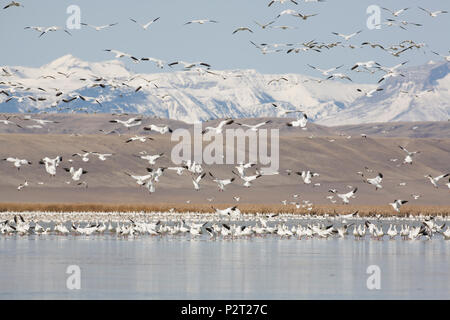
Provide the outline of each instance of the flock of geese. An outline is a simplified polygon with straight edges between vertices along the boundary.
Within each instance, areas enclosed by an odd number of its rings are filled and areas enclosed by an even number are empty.
[[[265,174],[257,168],[257,163],[239,163],[227,177],[219,177],[194,161],[186,161],[182,166],[172,167],[157,166],[164,153],[149,154],[142,152],[133,156],[139,158],[147,167],[144,175],[127,172],[123,173],[151,193],[156,192],[156,185],[164,174],[171,170],[181,176],[185,171],[190,173],[194,190],[199,191],[203,179],[208,178],[216,183],[219,191],[226,192],[226,186],[232,183],[238,178],[246,188],[251,187],[253,182]],[[54,74],[44,74],[39,78],[55,80],[55,87],[30,88],[17,81],[9,81],[15,72],[5,67],[0,72],[0,96],[5,98],[3,104],[15,99],[22,103],[28,100],[38,103],[44,103],[52,97],[58,99],[49,106],[28,111],[38,113],[61,112],[67,110],[74,112],[89,112],[88,108],[76,108],[71,104],[75,101],[85,101],[103,107],[103,96],[89,97],[75,93],[65,92],[56,85],[62,79],[75,79],[76,73],[58,71]],[[424,48],[427,44],[406,40],[390,46],[364,41],[359,46],[349,41],[358,38],[363,31],[359,30],[348,34],[332,32],[337,41],[329,43],[312,40],[300,43],[273,44],[249,42],[263,54],[282,52],[289,54],[309,51],[318,53],[338,47],[344,47],[352,49],[367,47],[399,57],[407,51]],[[74,153],[71,160],[63,159],[61,155],[50,155],[42,158],[39,162],[49,176],[55,177],[59,166],[64,163],[63,170],[71,177],[69,182],[88,188],[88,183],[82,179],[90,173],[84,168],[73,163],[77,157],[84,163],[89,161],[91,155],[97,156],[99,161],[107,161],[114,158],[114,154],[83,150],[82,153]],[[143,57],[113,49],[103,49],[118,59],[130,59],[133,63],[150,62],[159,68],[182,66],[184,71],[194,71],[223,78],[230,77],[228,73],[210,69],[211,65],[203,61],[187,62],[182,60],[169,62],[153,57]],[[91,79],[81,78],[77,80],[87,83],[87,87],[101,90],[107,87],[124,88],[136,93],[146,87],[158,88],[157,80],[138,76],[128,79],[110,78],[92,75]],[[391,66],[384,66],[373,60],[354,63],[348,72],[382,73],[378,83],[394,77],[405,77],[400,68],[406,65],[407,61]],[[49,125],[58,125],[57,121],[41,119],[28,114],[23,116],[6,114],[0,123],[6,126],[12,125],[24,129],[41,129]],[[260,223],[260,230],[274,230],[278,235],[307,232],[319,236],[340,234],[338,229],[312,225],[307,227],[289,228],[282,224],[270,228]],[[286,126],[306,130],[309,119],[302,107],[285,109],[275,100],[271,105],[280,115],[296,114],[295,120],[286,122]],[[279,25],[275,25],[282,16],[289,16],[304,21],[315,18],[319,13],[304,13],[291,9],[281,11],[273,20],[265,23],[254,22],[262,31],[268,28],[287,29],[294,27]],[[342,71],[343,65],[327,69],[307,64],[310,68],[318,72],[323,78],[314,80],[319,83],[338,79],[352,82],[351,75]],[[118,107],[119,112],[113,114],[114,118],[108,122],[128,130],[141,128],[144,119],[140,116],[125,118],[128,114]],[[256,131],[269,124],[271,120],[252,125],[246,124],[234,119],[225,119],[216,126],[207,126],[202,133],[222,134],[225,127],[234,124]],[[392,17],[381,23],[389,27],[398,27],[406,30],[408,26],[422,27],[422,24],[404,20],[396,20],[413,8],[405,8],[398,10],[384,8]],[[350,186],[351,191],[345,192],[330,188],[328,199],[333,203],[340,201],[346,205],[357,195],[358,187]],[[305,185],[317,186],[321,184],[314,181],[320,174],[307,169],[300,171],[286,168],[286,173],[298,176]],[[36,230],[36,228],[16,217],[15,224],[10,221],[3,222],[2,233],[9,233],[19,230]],[[374,186],[375,191],[383,188],[384,175],[380,172],[373,176],[367,177],[365,172],[359,172],[364,183]],[[18,158],[12,154],[0,160],[10,164],[19,172],[22,167],[34,165],[30,160]],[[229,234],[244,232],[249,235],[257,234],[257,226],[249,227],[234,227],[221,225],[220,230],[228,230]],[[174,130],[167,125],[152,124],[142,127],[146,131],[162,135],[170,133]],[[99,232],[105,225],[88,223],[85,227],[73,225],[69,232]],[[61,29],[70,35],[69,31],[61,27],[26,26],[24,29],[36,31],[41,36]],[[165,18],[157,17],[143,22],[130,17],[130,21],[146,31]],[[203,230],[213,235],[222,235],[228,231],[221,231],[212,225],[208,227],[195,225],[194,231],[190,225],[190,234]],[[127,226],[116,226],[112,229],[131,232],[148,231],[147,226],[132,223]],[[403,164],[411,165],[420,151],[409,151],[403,146],[398,146],[405,154]],[[187,229],[184,224],[170,227],[155,223],[153,230],[157,234],[165,233],[164,230]],[[425,175],[433,187],[438,189],[440,181],[450,176],[444,172],[437,176]],[[136,135],[127,139],[124,143],[143,143],[156,139],[146,135]],[[85,23],[81,24],[98,32],[115,27],[120,23],[115,22],[101,26]],[[200,25],[221,23],[209,18],[186,21],[184,25],[200,24]],[[422,11],[432,18],[436,18],[449,12],[443,10],[433,11],[420,7],[416,10]],[[268,3],[268,7],[287,4],[298,6],[297,0],[273,0]],[[366,97],[372,97],[384,89],[379,87],[372,90],[356,89]],[[400,207],[409,201],[404,199],[394,199],[390,204],[395,211],[400,212]],[[232,31],[232,34],[247,32],[254,33],[251,26],[240,26]],[[418,232],[426,237],[441,230],[430,228],[431,232],[422,226]],[[313,204],[305,199],[303,203],[291,202],[297,207],[312,209]],[[21,3],[13,1],[2,8],[6,10],[23,7]],[[365,223],[370,233],[383,233],[382,227],[371,227]],[[267,84],[290,82],[287,78],[282,77],[277,79],[273,79]],[[31,184],[26,180],[16,188],[21,192]],[[157,95],[163,103],[172,97],[167,94]],[[450,56],[445,56],[433,51],[432,52],[450,62]],[[101,129],[104,134],[120,133],[118,129],[108,132]],[[38,91],[40,96],[25,94],[31,91]],[[303,2],[324,2],[324,0],[303,0]],[[249,168],[255,168],[256,172],[248,173]],[[365,230],[355,225],[355,230]],[[412,195],[415,200],[421,195]],[[450,179],[446,186],[450,189]],[[282,200],[283,204],[287,205],[287,200]],[[408,228],[409,232],[413,232],[414,228]],[[368,137],[362,133],[362,138]]]
[[[157,212],[150,216],[143,213],[66,213],[62,214],[46,213],[14,213],[0,214],[0,218],[8,218],[0,223],[0,234],[6,236],[50,235],[84,236],[107,235],[121,237],[154,236],[161,237],[187,237],[191,239],[225,240],[244,239],[256,237],[274,237],[282,239],[306,239],[353,238],[357,240],[371,239],[373,240],[394,239],[412,240],[440,238],[446,240],[450,240],[450,227],[445,228],[448,217],[432,217],[420,216],[381,218],[383,217],[360,217],[357,212],[345,215],[326,215],[320,216],[310,215],[278,214],[259,214],[253,215],[240,213],[237,208],[229,208],[224,210],[216,210],[215,214],[187,213],[180,214],[171,210],[165,213]]]

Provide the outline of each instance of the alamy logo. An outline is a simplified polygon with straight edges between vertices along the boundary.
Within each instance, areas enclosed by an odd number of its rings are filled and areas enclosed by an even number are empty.
[[[256,163],[265,166],[265,171],[270,172],[276,172],[279,168],[279,129],[260,129],[256,130],[250,129],[246,130],[240,129],[228,129],[218,132],[212,130],[204,131],[201,124],[195,124],[192,137],[191,130],[183,129],[178,129],[173,132],[171,138],[171,142],[178,142],[172,150],[171,155],[171,160],[174,164],[179,165],[193,159],[196,163],[209,165],[216,164],[228,164],[232,165],[248,161]]]

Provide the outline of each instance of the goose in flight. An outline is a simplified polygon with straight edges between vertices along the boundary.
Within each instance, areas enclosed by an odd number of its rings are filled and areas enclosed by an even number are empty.
[[[362,91],[364,90],[357,88],[359,89],[355,89],[359,92],[363,93],[365,95],[363,96],[369,97],[373,97],[373,94],[377,92],[383,91],[384,90],[383,88],[379,88],[373,89],[369,91]]]
[[[50,32],[55,32],[61,29],[61,27],[55,26],[50,26],[52,27],[48,27],[43,30],[39,37],[41,37],[46,34]],[[64,33],[65,32],[69,35],[73,35],[66,29],[64,29]]]
[[[150,137],[142,136],[134,135],[136,136],[132,137],[125,141],[125,143],[128,143],[132,142],[137,141],[144,143],[147,141],[154,140],[154,139]]]
[[[23,165],[32,165],[32,162],[25,159],[21,159],[12,157],[9,157],[1,160],[5,161],[10,162],[14,164],[15,168],[16,167],[19,171],[21,167]]]
[[[256,21],[254,21],[255,23],[256,24],[263,29],[264,29],[273,24],[275,21],[271,21],[265,24],[262,24]]]
[[[64,168],[65,171],[70,173],[73,181],[79,181],[82,175],[88,173],[88,171],[84,170],[81,168],[80,168],[77,170],[76,171],[74,167],[69,167],[71,168]]]
[[[278,83],[282,80],[287,82],[289,81],[288,79],[284,77],[281,77],[277,79],[273,79],[268,82],[267,85],[269,85],[275,82]]]
[[[234,123],[234,120],[230,119],[226,119],[226,120],[221,121],[217,127],[206,127],[202,132],[202,134],[213,131],[216,135],[221,134],[222,134],[223,130],[223,129],[226,125],[230,125]]]
[[[119,23],[115,23],[101,26],[96,26],[84,23],[81,23],[81,25],[90,27],[91,28],[92,28],[97,31],[100,31],[107,28],[117,25]]]
[[[450,189],[450,179],[449,177],[449,182],[445,184],[447,185],[446,186]]]
[[[194,20],[186,22],[184,25],[193,24],[197,23],[197,24],[214,23],[218,23],[218,21],[209,19],[197,19],[199,20]]]
[[[269,7],[276,2],[281,3],[279,4],[283,4],[287,2],[295,3],[293,4],[298,5],[298,3],[296,1],[292,0],[273,0],[269,2],[268,7]]]
[[[350,40],[353,37],[361,33],[363,31],[361,30],[358,31],[348,35],[343,34],[335,32],[332,32],[332,34],[336,35],[343,38],[346,41]]]
[[[12,121],[10,121],[10,119],[15,116],[8,116],[4,115],[4,118],[6,119],[0,119],[0,123],[4,124],[5,125],[14,125],[20,128],[24,128],[17,123]]]
[[[125,121],[118,119],[111,120],[108,122],[112,123],[116,123],[120,124],[129,129],[132,127],[138,126],[142,124],[142,118],[131,118]]]
[[[200,190],[200,185],[199,185],[201,180],[205,177],[206,173],[202,173],[204,174],[201,174],[194,179],[193,177],[192,180],[194,187],[195,190],[198,191]]]
[[[396,212],[400,212],[400,209],[403,204],[408,203],[408,201],[406,200],[394,200],[394,202],[393,203],[389,203],[389,205],[391,205]]]
[[[60,156],[55,157],[57,158],[51,159],[48,157],[46,157],[40,160],[39,164],[44,165],[45,165],[46,172],[52,176],[53,178],[56,174],[56,169],[62,161],[63,158]]]
[[[160,17],[158,17],[154,19],[145,24],[143,24],[143,25],[139,23],[135,20],[130,18],[130,20],[140,26],[145,30],[147,30],[149,27],[151,25],[160,19]]]
[[[363,179],[364,177],[364,182],[370,184],[374,185],[376,187],[376,191],[377,190],[382,188],[381,182],[382,184],[383,175],[382,173],[378,173],[378,175],[374,178],[365,178],[364,174],[362,174]]]
[[[432,51],[432,53],[439,56],[443,58],[448,62],[450,62],[450,55],[446,56],[440,54],[436,52]],[[449,52],[450,54],[450,51]]]
[[[337,78],[344,80],[348,80],[352,82],[352,79],[348,76],[342,73],[333,73],[335,74],[331,74],[327,79],[327,80]]]
[[[282,115],[286,115],[292,113],[304,113],[303,111],[298,109],[292,110],[287,110],[282,108],[276,104],[274,103],[271,104],[271,105],[278,110],[280,110],[282,114]]]
[[[134,175],[127,172],[123,172],[127,175],[135,180],[137,184],[142,186],[145,185],[146,181],[152,178],[153,176],[153,174],[149,174],[140,176]],[[152,172],[152,170],[151,168],[147,168],[147,172]]]
[[[159,153],[161,154],[151,155],[136,155],[136,157],[138,157],[144,160],[149,161],[147,162],[151,165],[154,165],[158,159],[162,157],[165,154],[163,153]]]
[[[249,188],[251,186],[251,182],[256,180],[258,178],[262,176],[261,174],[257,174],[252,176],[247,176],[235,173],[233,170],[232,173],[236,175],[241,179],[245,182],[244,183],[243,186]]]
[[[237,213],[235,214],[240,214],[240,212],[236,205],[222,210],[215,208],[211,207],[215,210],[215,213],[220,215],[227,216],[232,216],[230,215]]]
[[[393,16],[397,17],[402,13],[409,9],[410,8],[405,8],[398,10],[391,10],[387,8],[383,7],[382,8],[382,9],[387,11],[391,13]]]
[[[433,18],[438,16],[440,14],[444,14],[449,12],[445,10],[433,11],[435,12],[433,12],[429,10],[425,9],[421,7],[418,8],[425,12],[429,14]]]
[[[13,7],[24,7],[23,5],[18,2],[13,1],[11,2],[4,7],[3,8],[3,9],[7,9]]]
[[[171,133],[174,131],[168,126],[161,126],[151,125],[148,127],[144,127],[144,130],[149,131],[153,131],[158,132],[163,135],[164,134],[168,132]]]
[[[353,190],[347,193],[343,194],[338,194],[336,190],[334,189],[330,189],[329,192],[336,194],[343,202],[345,204],[349,204],[349,202],[350,198],[354,197],[355,193],[357,192],[358,188],[354,188]]]
[[[176,171],[177,175],[181,175],[180,176],[183,174],[184,170],[188,169],[188,167],[186,166],[180,166],[178,167],[168,167],[167,169],[169,170]]]
[[[174,61],[176,62],[169,63],[168,66],[171,67],[178,64],[182,64],[185,69],[191,69],[196,66],[202,67],[211,68],[211,65],[208,64],[203,62],[192,62],[178,61]]]
[[[305,185],[306,184],[311,184],[312,182],[312,178],[317,176],[321,176],[319,174],[308,170],[309,171],[306,171],[296,172],[297,175],[300,175]]]
[[[111,49],[105,49],[104,51],[113,53],[114,55],[115,53],[115,58],[121,58],[126,57],[130,58],[134,61],[139,61],[139,59],[135,57],[130,54],[125,53],[117,50]]]
[[[234,177],[230,179],[219,179],[215,177],[214,176],[210,171],[209,174],[213,179],[213,181],[217,183],[220,192],[225,190],[225,186],[232,183],[235,179]]]
[[[272,123],[272,120],[267,120],[267,121],[254,125],[250,125],[238,123],[235,124],[249,128],[249,130],[257,132],[261,126]]]
[[[110,157],[114,155],[112,154],[103,154],[96,152],[92,152],[92,154],[96,155],[100,161],[106,161],[108,157]]]
[[[318,71],[322,73],[321,74],[325,76],[329,76],[331,71],[332,72],[335,71],[342,67],[344,65],[342,65],[335,67],[331,68],[327,70],[320,69],[316,67],[309,64],[307,64],[309,67]]]
[[[164,62],[163,60],[150,57],[145,57],[140,59],[143,61],[150,61],[154,63],[158,68],[163,69],[165,64],[165,60]]]
[[[234,30],[232,34],[234,34],[241,31],[247,31],[251,33],[253,33],[253,32],[250,28],[246,27],[238,27],[238,28]]]
[[[235,166],[240,176],[244,176],[245,174],[245,169],[248,169],[256,165],[257,164],[252,162],[246,163],[241,162],[238,166]]]
[[[79,156],[83,162],[89,162],[90,158],[89,160],[89,155],[92,153],[84,150],[82,150],[83,154],[79,153],[76,153],[72,154],[72,157]]]
[[[424,176],[429,179],[429,180],[435,188],[438,188],[438,181],[444,178],[445,178],[450,175],[450,173],[445,174],[441,175],[440,175],[436,177],[432,177],[431,175]]]
[[[401,146],[399,146],[400,149],[407,153],[406,157],[404,159],[403,164],[412,164],[413,160],[413,156],[420,153],[420,151],[409,152],[407,149]]]
[[[305,130],[306,130],[306,126],[308,121],[308,119],[307,115],[303,113],[303,115],[301,118],[297,118],[299,119],[287,123],[287,126],[292,127],[299,127]]]

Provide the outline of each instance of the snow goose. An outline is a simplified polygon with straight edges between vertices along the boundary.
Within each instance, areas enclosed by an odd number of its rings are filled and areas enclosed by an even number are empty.
[[[55,157],[57,158],[51,159],[47,157],[46,157],[40,160],[39,164],[44,165],[45,165],[46,172],[52,176],[52,177],[56,175],[56,169],[59,165],[62,160],[62,157],[60,156]]]
[[[96,26],[84,23],[81,23],[81,25],[90,27],[91,28],[92,28],[97,31],[100,31],[107,28],[117,25],[119,23],[107,24],[109,25]]]
[[[241,176],[245,175],[245,169],[248,169],[256,165],[256,163],[251,162],[243,164],[245,163],[241,162],[238,166],[235,166],[240,176],[241,174]]]
[[[231,172],[236,175],[241,179],[244,181],[243,187],[244,186],[248,188],[251,186],[251,182],[256,180],[258,178],[262,176],[261,174],[257,174],[252,176],[247,176],[238,174],[233,171]]]
[[[142,118],[131,118],[125,121],[118,119],[111,120],[108,122],[112,123],[116,123],[120,124],[129,129],[132,127],[138,126],[142,124]]]
[[[214,132],[216,135],[221,134],[222,134],[223,130],[223,129],[226,125],[230,125],[234,123],[234,120],[230,119],[226,119],[226,120],[221,121],[217,127],[206,127],[202,132],[202,134],[204,134],[208,132]]]
[[[185,169],[186,171],[187,167],[188,166],[180,166],[178,167],[168,167],[167,169],[172,171],[176,171],[177,175],[182,175]]]
[[[433,11],[435,12],[433,12],[429,10],[425,9],[421,7],[418,8],[425,12],[429,15],[434,18],[438,16],[440,14],[444,14],[449,12],[445,10]]]
[[[309,171],[306,171],[296,172],[297,175],[300,175],[305,185],[306,184],[311,184],[312,182],[312,178],[317,176],[321,176],[319,174],[308,170]]]
[[[353,190],[349,192],[344,194],[340,194],[334,189],[330,189],[329,192],[334,193],[341,199],[344,204],[349,204],[349,202],[350,198],[354,197],[356,192],[357,192],[358,188],[354,188]]]
[[[376,187],[376,191],[377,190],[382,188],[381,182],[382,184],[383,175],[382,173],[378,173],[378,175],[374,178],[365,178],[363,174],[362,177],[364,178],[364,182],[370,184],[374,185]]]
[[[287,2],[290,2],[296,4],[294,5],[298,5],[298,3],[296,1],[292,0],[273,0],[269,2],[268,7],[269,7],[273,4],[277,2],[278,3],[283,4]]]
[[[397,17],[402,13],[409,9],[410,8],[405,8],[398,10],[393,10],[383,7],[382,8],[382,9],[387,11],[393,15],[393,16]]]
[[[96,152],[92,152],[92,154],[96,155],[100,161],[106,161],[108,157],[110,157],[114,155],[115,154],[104,154]]]
[[[225,190],[225,186],[232,183],[235,179],[234,177],[230,179],[219,179],[214,176],[210,171],[209,174],[213,179],[213,181],[217,183],[220,192]]]
[[[9,157],[1,160],[5,161],[10,162],[14,164],[15,168],[16,167],[19,171],[21,167],[23,165],[32,165],[32,162],[25,159],[21,159],[12,157]]]
[[[196,20],[192,20],[185,23],[184,25],[193,24],[197,24],[214,23],[218,23],[218,21],[209,19],[200,19]]]
[[[355,89],[359,92],[363,93],[365,97],[373,97],[373,94],[377,92],[383,91],[384,89],[382,88],[378,88],[367,91],[362,91],[364,90],[357,88],[359,89]]]
[[[238,27],[238,28],[234,30],[232,34],[234,34],[241,31],[247,31],[251,33],[253,33],[253,32],[250,28],[246,27]]]
[[[136,155],[134,156],[142,159],[148,161],[149,164],[152,165],[156,164],[156,160],[157,160],[163,156],[165,154],[163,153],[159,153],[161,154],[151,155]]]
[[[249,128],[249,130],[257,132],[258,131],[260,127],[264,126],[264,125],[272,123],[271,119],[266,121],[261,123],[259,123],[255,125],[250,125],[239,123],[236,122],[237,125],[243,126]]]
[[[154,140],[154,139],[150,137],[142,136],[134,135],[136,136],[132,137],[125,141],[125,143],[129,143],[131,142],[138,141],[143,143],[147,141]]]
[[[389,203],[389,205],[391,205],[396,212],[400,212],[400,209],[403,204],[408,203],[408,201],[406,200],[394,200],[394,202],[393,203]]]
[[[204,173],[198,176],[194,179],[193,177],[192,180],[194,187],[195,190],[198,191],[200,190],[200,188],[199,184],[202,179],[203,179],[206,174],[207,173]]]
[[[404,159],[403,164],[412,164],[413,160],[413,155],[414,157],[417,153],[418,154],[422,152],[420,151],[409,152],[405,147],[401,146],[399,146],[400,149],[407,153],[406,157]]]
[[[160,17],[158,17],[154,19],[145,24],[141,24],[139,23],[135,20],[130,18],[131,21],[135,23],[141,27],[143,28],[141,29],[147,30],[149,27],[150,26],[154,23],[160,19]]]
[[[316,67],[309,64],[307,64],[309,67],[318,71],[322,73],[321,74],[325,76],[329,76],[331,72],[335,71],[342,67],[344,65],[342,65],[328,69],[324,70],[325,69],[320,69]]]
[[[154,125],[150,125],[149,127],[144,127],[144,130],[149,131],[153,131],[161,133],[159,134],[164,134],[168,132],[171,133],[173,132],[171,128],[168,126],[162,126],[162,127]]]
[[[332,32],[332,34],[336,35],[343,38],[346,41],[350,40],[353,37],[357,35],[363,31],[361,30],[359,31],[358,31],[348,35],[335,32]]]
[[[429,180],[435,188],[438,188],[438,186],[437,182],[443,178],[444,178],[450,175],[450,173],[445,174],[441,175],[440,175],[436,177],[432,177],[431,175],[424,176],[429,179]]]
[[[3,9],[7,9],[13,7],[24,7],[23,5],[18,2],[14,1],[11,2],[4,7],[3,8]]]
[[[308,118],[306,114],[302,114],[304,115],[300,118],[297,118],[299,119],[287,123],[286,125],[290,127],[299,127],[303,129],[304,130],[306,130],[306,126],[308,121]]]
[[[84,170],[81,168],[80,168],[76,170],[75,169],[74,167],[69,167],[71,168],[64,168],[65,171],[70,173],[73,181],[79,181],[82,175],[88,173],[88,171]]]

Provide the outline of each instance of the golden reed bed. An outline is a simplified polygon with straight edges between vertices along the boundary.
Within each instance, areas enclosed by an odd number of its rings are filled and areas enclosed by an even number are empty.
[[[332,215],[337,214],[347,214],[352,213],[358,210],[360,216],[368,216],[380,214],[384,216],[426,215],[439,216],[446,216],[450,215],[450,206],[427,206],[405,205],[401,208],[401,212],[397,213],[389,205],[381,206],[326,205],[320,205],[314,206],[312,210],[301,209],[297,209],[292,205],[263,205],[238,203],[213,205],[214,204],[172,204],[168,203],[150,204],[106,204],[84,203],[48,203],[44,204],[28,203],[0,203],[0,212],[14,211],[15,212],[33,211],[48,212],[149,212],[165,212],[173,209],[178,212],[194,212],[207,213],[214,212],[213,208],[223,209],[229,207],[237,205],[241,212],[246,213],[284,213],[307,214],[328,214]]]

